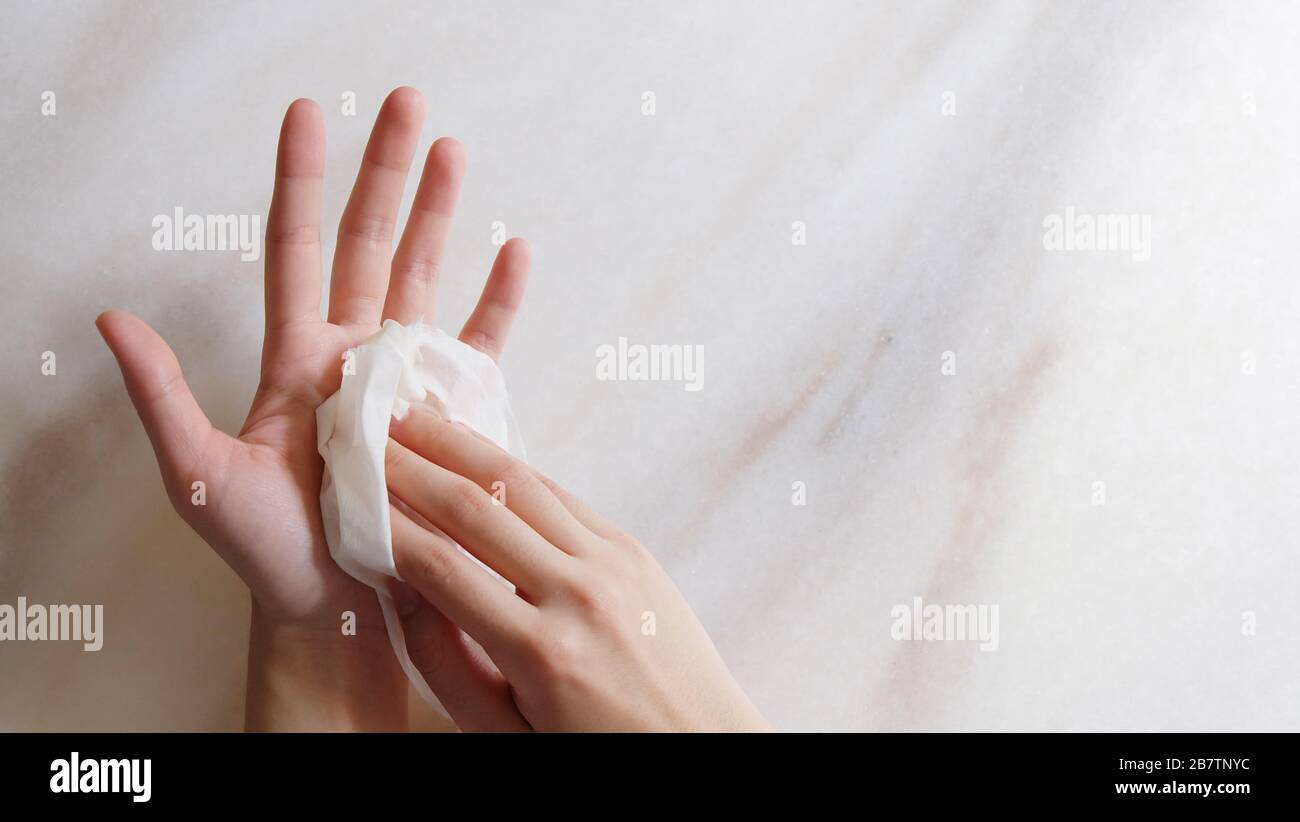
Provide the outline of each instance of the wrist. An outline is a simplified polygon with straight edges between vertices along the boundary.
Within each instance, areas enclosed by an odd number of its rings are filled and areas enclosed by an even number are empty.
[[[384,630],[376,625],[359,625],[355,635],[345,635],[339,626],[327,627],[280,621],[267,615],[254,601],[250,629],[245,729],[252,731],[366,731],[403,731],[407,729],[407,684]]]

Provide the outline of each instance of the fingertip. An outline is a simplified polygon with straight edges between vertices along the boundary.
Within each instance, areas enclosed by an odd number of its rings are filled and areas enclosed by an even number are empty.
[[[307,98],[301,98],[294,101],[287,110],[282,126],[277,156],[277,175],[289,177],[306,176],[322,176],[325,158],[324,141],[324,119],[320,106],[314,101]]]
[[[530,266],[532,254],[531,248],[527,241],[521,237],[512,237],[503,245],[502,254],[508,256],[513,264],[526,270]]]
[[[316,101],[308,98],[298,98],[292,102],[286,111],[282,125],[282,135],[288,135],[301,133],[314,134],[324,131],[324,117],[322,109]]]
[[[144,322],[129,312],[117,309],[109,309],[99,314],[95,320],[95,325],[101,336],[109,346],[116,354],[116,344],[132,326],[145,326]]]
[[[427,159],[428,163],[436,163],[442,166],[462,171],[467,163],[467,153],[463,145],[456,139],[452,137],[440,137],[430,146]]]
[[[314,118],[323,116],[320,106],[315,100],[303,97],[295,99],[287,109],[285,119]]]
[[[523,299],[527,287],[528,273],[531,260],[531,249],[522,238],[511,238],[498,251],[478,303],[461,332],[460,339],[494,359],[498,359],[516,312]]]
[[[115,309],[110,309],[102,312],[96,316],[94,323],[101,337],[106,337],[106,329],[110,327],[114,321],[114,315],[122,312]]]
[[[413,405],[401,419],[395,417],[390,419],[388,449],[394,449],[405,448],[407,443],[411,441],[414,432],[425,426],[442,420],[441,416],[434,410],[425,406]]]
[[[402,86],[395,89],[386,97],[382,110],[393,116],[397,117],[409,124],[413,122],[417,124],[423,120],[424,112],[424,104],[423,95],[416,88],[409,86]]]
[[[394,417],[390,420],[390,430],[410,426],[418,419],[442,420],[442,416],[436,409],[423,403],[417,402],[408,406],[407,413],[400,418]]]
[[[408,102],[412,101],[421,102],[423,98],[421,92],[415,87],[408,85],[401,85],[393,89],[389,94],[386,99],[398,102]]]
[[[526,287],[532,262],[532,251],[530,246],[523,238],[512,238],[502,247],[499,259],[499,265],[494,266],[493,274],[502,278],[500,283],[501,293],[496,296],[510,295],[504,301],[517,305],[521,298]]]
[[[112,353],[112,343],[110,339],[111,330],[115,322],[114,315],[117,310],[107,310],[99,314],[95,319],[95,326],[104,343],[109,347]]]
[[[401,418],[394,417],[390,417],[389,424],[389,436],[390,442],[394,440],[401,431],[407,426],[412,415],[409,413]],[[386,448],[391,447],[386,444]]]

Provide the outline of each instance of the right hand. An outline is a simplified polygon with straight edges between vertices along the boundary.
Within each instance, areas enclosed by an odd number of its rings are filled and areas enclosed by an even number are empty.
[[[385,467],[389,492],[518,588],[513,593],[444,537],[424,528],[393,505],[390,509],[394,558],[399,575],[427,601],[408,600],[402,609],[408,652],[461,729],[522,730],[769,730],[769,726],[732,677],[704,629],[670,578],[644,547],[547,478],[464,427],[416,409],[391,427]]]

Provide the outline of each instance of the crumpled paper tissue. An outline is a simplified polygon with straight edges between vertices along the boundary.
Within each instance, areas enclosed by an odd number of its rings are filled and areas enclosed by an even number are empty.
[[[342,387],[316,409],[318,449],[325,463],[320,499],[325,532],[331,555],[343,570],[376,591],[394,652],[417,693],[438,710],[447,713],[409,657],[395,603],[387,588],[387,578],[399,579],[392,555],[389,504],[384,468],[390,418],[403,419],[413,405],[426,404],[447,420],[463,423],[521,459],[525,456],[510,408],[503,375],[492,358],[426,323],[406,326],[389,319],[379,332],[345,354]]]

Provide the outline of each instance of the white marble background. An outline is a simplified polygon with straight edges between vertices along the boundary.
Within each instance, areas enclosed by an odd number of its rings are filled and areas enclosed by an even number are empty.
[[[15,729],[231,729],[241,725],[248,600],[240,581],[169,509],[146,441],[92,320],[109,306],[139,313],[171,342],[203,407],[220,427],[237,430],[256,382],[261,326],[261,266],[224,253],[157,253],[150,246],[152,216],[172,211],[266,214],[279,120],[291,99],[310,95],[325,105],[329,138],[325,222],[337,221],[377,105],[391,87],[411,83],[427,95],[426,142],[447,133],[466,143],[471,163],[445,281],[443,322],[459,327],[492,260],[491,222],[532,241],[536,263],[527,302],[503,362],[533,461],[645,541],[682,586],[740,681],[777,726],[793,729],[981,729],[1300,728],[1297,616],[1300,353],[1296,342],[1300,12],[1293,3],[561,3],[65,4],[5,2],[0,8],[0,250],[0,375],[0,601],[103,602],[107,645],[96,654],[63,643],[0,643],[0,727]],[[918,594],[933,602],[999,605],[1000,648],[890,640],[890,609]],[[1043,218],[1070,205],[1084,212],[1151,214],[1154,230],[1150,262],[1119,253],[1043,251]],[[594,349],[617,340],[705,345],[704,391],[669,384],[597,382]],[[57,92],[57,117],[40,116],[42,91]],[[40,375],[43,351],[57,352],[58,376]],[[358,116],[339,114],[342,92],[357,93]],[[791,244],[792,222],[807,223],[807,246]],[[807,506],[791,505],[793,482],[807,483]],[[943,351],[957,354],[957,374],[941,374]],[[640,113],[645,90],[656,93],[656,116]],[[944,92],[955,94],[956,116],[941,113]],[[1094,482],[1106,483],[1106,505],[1093,505]]]

